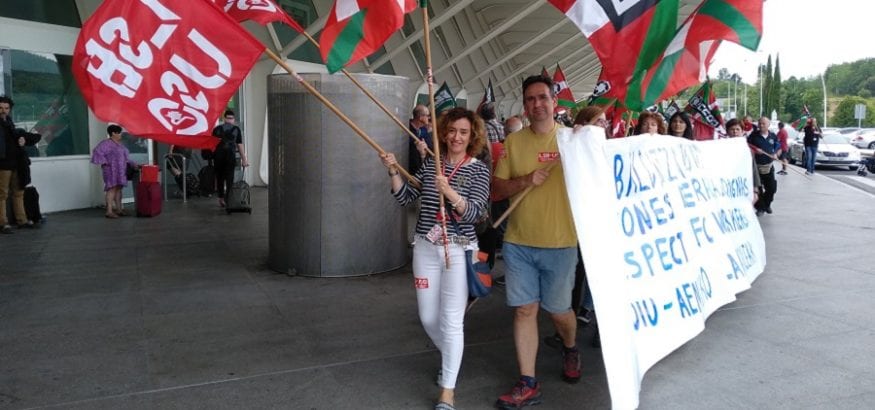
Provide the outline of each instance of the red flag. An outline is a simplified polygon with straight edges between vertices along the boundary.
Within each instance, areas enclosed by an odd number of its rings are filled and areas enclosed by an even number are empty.
[[[73,74],[86,101],[96,116],[106,122],[119,123],[135,136],[149,136],[166,143],[195,148],[208,148],[216,145],[216,139],[209,134],[215,120],[220,116],[228,101],[264,50],[264,46],[212,2],[205,0],[171,2],[167,0],[144,1],[105,1],[82,26],[74,51]]]
[[[414,10],[418,3],[414,0],[336,0],[329,14],[320,38],[320,49],[322,58],[330,72],[333,73],[348,65],[353,64],[376,51],[393,33],[404,25],[404,15]]]
[[[710,81],[706,81],[694,95],[689,99],[686,107],[686,111],[692,114],[693,130],[693,135],[695,140],[707,140],[714,139],[716,129],[723,126],[723,119],[715,96],[712,89]]]
[[[600,0],[547,0],[554,6],[574,22],[587,38],[602,63],[603,69],[599,79],[598,87],[604,90],[603,96],[617,98],[624,106],[639,111],[645,107],[632,105],[626,100],[626,90],[633,77],[638,73],[651,67],[656,62],[671,40],[677,25],[679,0],[604,1]]]
[[[213,0],[218,4],[233,18],[239,22],[250,20],[257,22],[263,25],[273,22],[280,22],[292,28],[300,33],[305,31],[302,27],[290,17],[272,0]]]
[[[762,33],[762,14],[763,2],[759,0],[706,0],[693,12],[675,33],[673,40],[667,47],[658,62],[644,72],[639,72],[630,87],[628,100],[639,100],[642,106],[646,106],[674,95],[689,87],[705,81],[709,64],[722,40],[731,41],[752,50],[757,49]]]
[[[558,64],[553,77],[554,87],[554,92],[558,99],[558,105],[571,109],[577,107],[571,90],[568,85],[564,74]]]

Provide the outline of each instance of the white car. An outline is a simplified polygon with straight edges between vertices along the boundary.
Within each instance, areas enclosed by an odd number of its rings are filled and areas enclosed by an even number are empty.
[[[858,148],[875,149],[875,128],[863,128],[848,135],[850,139],[850,143]]]
[[[846,137],[836,132],[823,132],[823,136],[818,145],[818,151],[815,160],[815,165],[841,166],[845,166],[850,170],[856,170],[861,160],[861,155],[859,149],[849,143]],[[789,161],[793,164],[797,163],[804,164],[805,151],[804,148],[803,138],[799,138],[790,145]]]

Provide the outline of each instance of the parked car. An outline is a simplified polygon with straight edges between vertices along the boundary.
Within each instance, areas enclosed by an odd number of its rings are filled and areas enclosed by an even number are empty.
[[[861,155],[859,149],[849,143],[847,137],[840,134],[834,131],[827,132],[825,131],[821,140],[818,145],[818,151],[815,160],[815,165],[839,166],[844,166],[851,170],[856,170],[861,160]],[[803,139],[801,137],[790,144],[790,151],[789,160],[792,165],[797,163],[804,164],[805,153]]]
[[[858,127],[847,127],[839,129],[839,133],[844,135],[848,135],[860,130],[860,128]]]
[[[862,148],[875,149],[875,128],[864,128],[859,130],[848,135],[850,139],[850,143],[858,148]]]

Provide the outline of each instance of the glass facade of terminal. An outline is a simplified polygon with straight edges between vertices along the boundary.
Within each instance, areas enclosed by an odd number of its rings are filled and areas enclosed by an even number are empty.
[[[42,139],[30,153],[32,157],[45,157],[88,154],[90,150],[88,131],[88,109],[73,78],[71,70],[72,55],[53,54],[13,48],[0,48],[0,70],[3,74],[0,80],[0,92],[12,98],[15,104],[12,114],[16,127],[42,135]],[[75,2],[71,0],[37,0],[33,1],[0,1],[0,16],[28,21],[79,28],[81,23]]]

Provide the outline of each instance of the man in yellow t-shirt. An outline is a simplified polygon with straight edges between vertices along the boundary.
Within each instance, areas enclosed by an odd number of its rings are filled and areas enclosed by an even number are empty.
[[[500,397],[496,404],[499,408],[516,408],[541,403],[540,385],[535,378],[535,364],[539,341],[537,319],[539,307],[549,313],[563,341],[563,379],[572,384],[580,379],[579,353],[576,344],[576,318],[571,306],[571,294],[577,257],[577,241],[561,165],[555,162],[559,160],[556,133],[560,126],[554,120],[553,115],[557,102],[552,80],[541,75],[528,77],[523,83],[524,107],[531,123],[529,127],[509,135],[505,141],[505,154],[498,162],[493,181],[493,193],[497,199],[515,198],[528,188],[532,188],[510,215],[502,252],[507,268],[506,277],[507,305],[516,308],[514,319],[514,336],[520,373],[520,379],[510,392]]]

